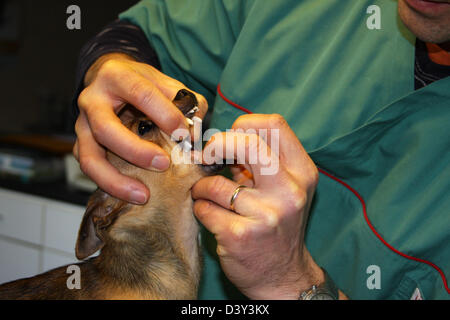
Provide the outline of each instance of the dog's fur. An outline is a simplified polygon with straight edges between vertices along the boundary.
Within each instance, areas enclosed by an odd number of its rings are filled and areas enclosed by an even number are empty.
[[[8,283],[0,286],[0,299],[196,299],[201,267],[198,240],[198,225],[193,215],[193,202],[190,191],[193,184],[208,173],[201,166],[190,164],[172,164],[167,172],[159,172],[142,169],[130,164],[112,153],[108,153],[109,161],[124,174],[140,180],[151,190],[151,198],[145,206],[134,205],[114,198],[101,190],[97,190],[91,197],[81,224],[76,245],[76,255],[81,261],[101,249],[99,256],[78,264],[81,271],[81,289],[68,290],[66,282],[70,274],[66,274],[67,266],[61,267],[37,276]],[[157,144],[170,154],[177,143],[155,127],[141,137]],[[121,114],[121,120],[129,129],[138,134],[140,122],[149,120],[132,108],[127,108]],[[183,89],[173,101],[185,115],[196,103],[195,96]]]

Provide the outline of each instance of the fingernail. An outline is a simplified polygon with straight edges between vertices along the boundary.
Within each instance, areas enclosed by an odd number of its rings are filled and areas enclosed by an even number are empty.
[[[170,159],[166,156],[158,155],[153,158],[151,166],[153,168],[162,171],[164,171],[168,169],[170,165]]]
[[[131,201],[132,202],[136,204],[145,204],[147,201],[147,196],[141,191],[137,190],[133,190],[130,195]]]

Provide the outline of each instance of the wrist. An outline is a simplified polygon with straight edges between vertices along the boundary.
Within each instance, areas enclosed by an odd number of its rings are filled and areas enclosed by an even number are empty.
[[[301,254],[287,271],[285,269],[282,275],[277,281],[263,287],[257,288],[246,294],[250,299],[259,300],[298,300],[301,293],[309,289],[313,286],[325,282],[325,276],[321,268],[315,263],[308,250],[304,248]]]
[[[316,285],[325,282],[325,275],[321,267],[316,264],[309,252],[306,248],[304,248],[301,262],[299,263],[299,267],[297,271],[297,281],[292,282],[289,286],[283,298],[281,299],[290,300],[298,300],[300,294]]]

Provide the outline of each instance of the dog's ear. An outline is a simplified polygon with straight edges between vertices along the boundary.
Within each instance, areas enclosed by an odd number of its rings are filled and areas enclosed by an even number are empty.
[[[87,209],[82,220],[78,235],[76,246],[76,256],[80,261],[90,256],[99,250],[104,246],[104,232],[109,226],[113,224],[117,217],[130,209],[130,205],[123,201],[113,198],[106,193],[98,189],[91,197],[88,203]]]

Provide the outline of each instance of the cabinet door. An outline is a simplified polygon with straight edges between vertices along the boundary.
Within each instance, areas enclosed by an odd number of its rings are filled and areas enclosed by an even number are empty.
[[[33,248],[27,247],[7,241],[0,239],[0,283],[3,283],[36,275],[39,271],[39,250]]]
[[[49,204],[46,206],[45,231],[45,237],[44,246],[47,247],[61,250],[70,254],[74,254],[79,227],[85,210],[85,208],[76,206],[68,205]]]
[[[53,269],[58,268],[62,266],[76,264],[80,262],[77,259],[74,254],[71,258],[70,255],[64,255],[60,254],[47,250],[44,249],[43,258],[43,268],[42,272],[46,272]]]
[[[0,191],[0,234],[13,238],[22,240],[37,244],[41,244],[41,236],[42,214],[43,206],[42,202],[36,201],[27,197],[8,193]]]

